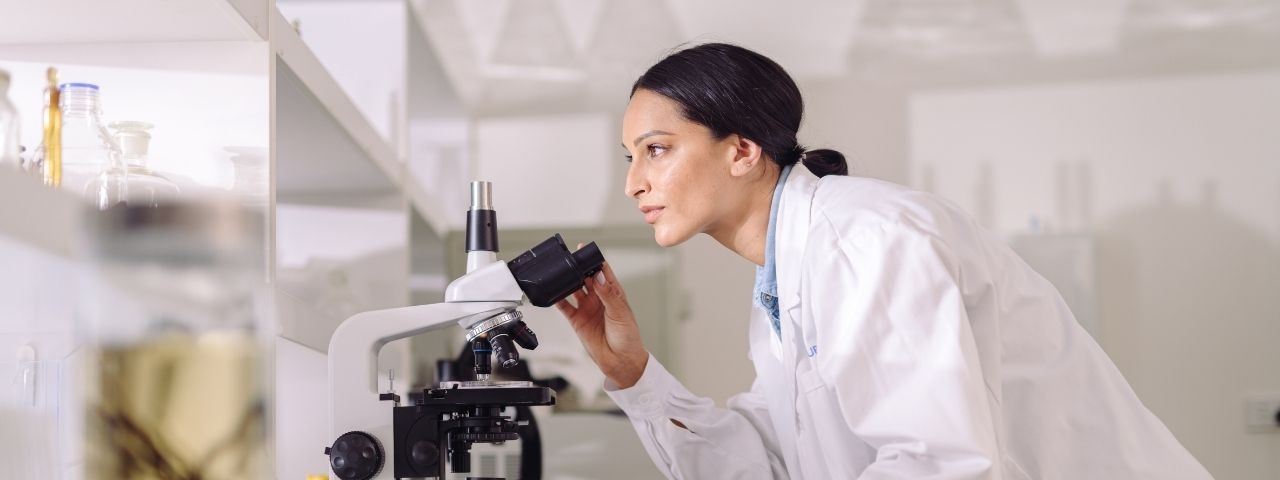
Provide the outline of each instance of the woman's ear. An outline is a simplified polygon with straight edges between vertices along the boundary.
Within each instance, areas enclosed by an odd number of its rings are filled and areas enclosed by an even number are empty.
[[[747,138],[737,134],[731,134],[726,140],[730,143],[733,153],[733,157],[730,166],[730,172],[732,176],[739,177],[745,176],[760,167],[762,162],[767,160],[763,157],[763,153],[759,144]]]

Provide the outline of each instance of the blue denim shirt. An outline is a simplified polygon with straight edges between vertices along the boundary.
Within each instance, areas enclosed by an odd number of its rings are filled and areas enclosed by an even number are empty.
[[[754,303],[767,313],[773,330],[780,337],[780,313],[778,301],[777,273],[775,259],[775,238],[778,210],[779,205],[785,183],[793,166],[786,166],[781,170],[771,203],[770,215],[766,237],[765,256],[765,265],[757,267],[756,278],[753,295]]]

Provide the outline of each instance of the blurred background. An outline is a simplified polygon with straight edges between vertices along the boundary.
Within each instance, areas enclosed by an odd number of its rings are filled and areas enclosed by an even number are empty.
[[[770,56],[794,76],[807,102],[800,143],[844,152],[854,174],[883,179],[945,196],[1003,237],[1063,294],[1080,321],[1105,349],[1144,402],[1218,479],[1280,479],[1280,427],[1265,417],[1280,407],[1280,0],[868,0],[785,2],[754,0],[191,0],[196,9],[178,13],[157,0],[131,0],[152,14],[94,14],[80,1],[47,2],[84,10],[84,20],[40,6],[4,0],[2,9],[37,19],[0,36],[0,67],[15,75],[9,94],[21,114],[25,144],[39,144],[39,85],[46,65],[101,82],[107,117],[157,121],[152,165],[198,186],[239,192],[268,212],[267,272],[277,295],[276,402],[291,407],[276,418],[277,476],[285,480],[325,471],[325,405],[324,354],[336,323],[361,310],[441,301],[447,282],[464,272],[463,232],[469,180],[493,181],[504,259],[559,231],[569,243],[598,241],[638,310],[647,345],[691,390],[719,402],[748,388],[753,376],[745,351],[754,267],[704,236],[672,249],[660,249],[622,189],[626,170],[618,131],[631,84],[646,68],[682,44],[715,41],[736,43]],[[624,419],[614,415],[586,354],[556,311],[527,308],[525,320],[539,332],[543,347],[526,355],[535,377],[563,376],[574,388],[543,421],[550,478],[658,478]],[[67,328],[46,320],[74,316],[37,293],[66,279],[75,265],[29,230],[0,231],[0,261],[23,267],[0,274],[0,350],[41,342],[59,359],[73,351]],[[459,332],[441,331],[393,343],[379,361],[399,369],[395,388],[409,390],[431,384],[434,360],[458,354]],[[74,34],[46,32],[53,19],[88,25]]]

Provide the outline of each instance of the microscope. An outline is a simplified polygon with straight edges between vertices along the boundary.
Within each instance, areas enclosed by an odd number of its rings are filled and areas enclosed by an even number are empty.
[[[329,345],[330,431],[335,439],[325,450],[333,474],[341,480],[374,480],[433,477],[443,480],[448,472],[470,473],[470,447],[476,443],[500,443],[519,439],[518,423],[502,413],[508,407],[554,405],[555,391],[526,382],[496,382],[490,380],[494,358],[501,368],[515,367],[519,361],[517,346],[531,350],[537,347],[537,337],[523,321],[519,308],[525,295],[534,306],[549,307],[583,287],[584,281],[599,271],[605,259],[594,242],[570,253],[559,233],[506,263],[497,259],[498,244],[496,219],[490,182],[472,182],[466,234],[467,273],[447,286],[444,303],[362,312],[347,319],[335,330]],[[420,401],[402,405],[398,394],[378,392],[377,353],[389,342],[455,324],[461,325],[474,356],[474,381],[446,381],[424,391]]]

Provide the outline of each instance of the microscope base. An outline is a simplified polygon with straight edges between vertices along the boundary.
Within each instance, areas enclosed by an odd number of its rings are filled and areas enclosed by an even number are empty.
[[[495,386],[453,385],[448,388],[427,389],[420,403],[393,408],[394,451],[390,455],[394,463],[394,477],[399,478],[433,477],[446,478],[446,472],[464,473],[470,471],[470,449],[473,443],[499,443],[519,440],[519,424],[502,413],[506,407],[521,407],[555,405],[555,392],[549,388],[517,385]]]

